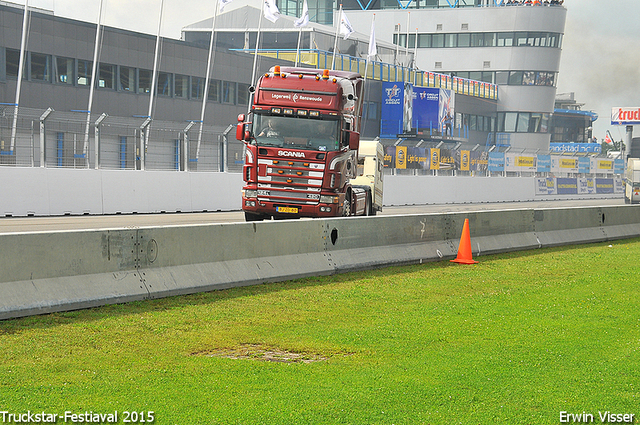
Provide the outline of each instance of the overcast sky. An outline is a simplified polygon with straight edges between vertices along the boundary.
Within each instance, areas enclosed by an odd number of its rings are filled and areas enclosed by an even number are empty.
[[[599,118],[594,125],[594,136],[601,140],[609,129],[616,140],[623,139],[625,131],[625,126],[610,126],[611,107],[640,107],[640,56],[638,47],[640,43],[640,0],[564,0],[568,11],[558,85],[558,93],[574,92],[577,101],[585,104],[583,109],[598,112]],[[161,0],[104,0],[103,25],[156,34]],[[166,37],[179,38],[181,27],[213,16],[214,0],[164,0],[164,14],[161,33]],[[99,0],[29,0],[30,6],[53,9],[56,15],[97,23]],[[640,126],[636,126],[634,131],[639,132]]]

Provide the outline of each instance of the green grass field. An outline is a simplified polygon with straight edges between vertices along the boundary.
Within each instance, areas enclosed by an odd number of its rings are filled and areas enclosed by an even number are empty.
[[[42,412],[54,414],[94,412],[104,414],[117,411],[122,424],[124,412],[153,412],[156,424],[559,424],[560,412],[593,414],[599,424],[598,411],[640,415],[640,240],[625,241],[479,257],[480,263],[469,267],[443,262],[316,278],[0,322],[0,410],[12,413]]]

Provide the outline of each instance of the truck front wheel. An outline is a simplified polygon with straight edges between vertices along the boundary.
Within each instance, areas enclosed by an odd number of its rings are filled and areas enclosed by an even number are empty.
[[[345,197],[343,205],[343,211],[342,216],[346,217],[351,216],[351,192],[347,191],[345,195]]]

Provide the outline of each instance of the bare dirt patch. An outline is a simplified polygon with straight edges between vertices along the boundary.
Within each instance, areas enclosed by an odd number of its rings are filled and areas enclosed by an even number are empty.
[[[329,357],[317,353],[299,352],[295,352],[258,344],[243,344],[234,348],[223,348],[195,353],[192,355],[215,357],[273,362],[292,363],[310,363],[327,360]]]

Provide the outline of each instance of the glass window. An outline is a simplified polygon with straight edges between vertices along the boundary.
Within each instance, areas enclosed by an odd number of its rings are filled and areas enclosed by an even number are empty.
[[[204,88],[204,79],[199,77],[192,77],[191,80],[191,99],[201,99],[203,98]]]
[[[540,132],[541,121],[542,119],[542,114],[540,113],[533,113],[532,112],[530,121],[529,132],[536,133]]]
[[[471,46],[474,47],[480,47],[484,46],[484,34],[482,33],[475,33],[471,34]]]
[[[83,60],[78,60],[77,80],[77,84],[81,86],[85,86],[90,85],[91,81],[92,65],[93,61]]]
[[[222,85],[223,91],[222,90],[223,100],[222,98],[223,103],[232,104],[236,104],[236,83],[232,82],[224,81]]]
[[[36,81],[44,81],[51,82],[51,57],[52,56],[38,53],[31,53],[31,61],[30,76],[31,80]]]
[[[458,34],[458,47],[468,47],[470,46],[471,34],[467,33],[460,33],[462,34]]]
[[[477,116],[475,115],[470,115],[469,118],[469,130],[474,131],[478,130],[477,129]]]
[[[68,58],[57,57],[55,61],[55,82],[63,84],[73,84],[74,82],[73,69],[74,71],[74,59]]]
[[[548,39],[547,45],[548,47],[557,48],[558,46],[558,34],[554,33],[550,33]]]
[[[418,41],[418,47],[425,48],[430,48],[431,46],[431,34],[419,34]]]
[[[435,48],[439,48],[444,46],[444,34],[433,34],[432,37],[432,45],[431,47]]]
[[[523,72],[521,71],[513,71],[510,73],[509,80],[509,85],[522,85],[523,77]]]
[[[135,80],[136,82],[135,73],[135,68],[121,66],[119,73],[119,90],[133,92],[135,92]]]
[[[507,132],[515,132],[516,130],[516,125],[518,117],[518,113],[514,112],[507,112],[506,114],[505,112],[504,125],[504,131]]]
[[[377,119],[377,115],[378,105],[376,102],[369,102],[368,104],[368,108],[366,118],[374,120]]]
[[[531,71],[527,71],[523,73],[523,76],[522,85],[533,85],[535,84],[536,76],[536,72]]]
[[[493,83],[493,78],[494,74],[493,72],[485,71],[486,72],[482,72],[482,74],[481,81],[491,83]]]
[[[478,81],[482,78],[482,72],[480,71],[473,71],[469,72],[469,79],[473,80]]]
[[[528,41],[528,33],[526,32],[516,32],[515,35],[516,42],[515,45],[518,46],[526,46]]]
[[[414,33],[409,35],[409,48],[415,48],[416,38],[416,34]]]
[[[99,66],[98,87],[103,88],[111,89],[115,89],[115,65],[101,64]]]
[[[496,74],[496,79],[495,83],[499,85],[507,85],[509,80],[509,72],[507,71],[498,71],[494,74]]]
[[[530,113],[524,112],[520,112],[519,114],[517,126],[517,132],[528,132],[529,130]]]
[[[176,74],[175,77],[175,96],[179,98],[187,98],[189,89],[189,78],[188,76]]]
[[[484,46],[487,47],[492,47],[496,46],[496,33],[485,33],[484,36]]]
[[[221,81],[219,80],[213,79],[209,81],[208,101],[219,102],[221,101],[220,91],[221,87]]]
[[[457,34],[445,34],[444,37],[444,47],[450,48],[453,47],[457,47]]]
[[[171,96],[172,94],[171,90],[172,84],[172,74],[165,72],[158,72],[157,83],[157,95],[162,96]]]
[[[139,69],[138,76],[138,88],[137,93],[150,93],[151,89],[152,79],[152,70]]]
[[[238,83],[238,104],[241,105],[248,105],[249,103],[249,85],[247,84],[242,83]]]
[[[12,77],[17,78],[19,70],[20,52],[21,51],[7,48],[6,51],[6,77]]]
[[[498,33],[497,36],[497,46],[502,47],[508,47],[513,46],[514,42],[514,33],[508,32],[506,33]]]

